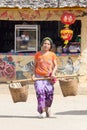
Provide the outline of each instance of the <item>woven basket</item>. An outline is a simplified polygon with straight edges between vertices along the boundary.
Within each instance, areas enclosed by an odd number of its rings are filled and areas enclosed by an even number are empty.
[[[77,95],[78,89],[78,80],[76,79],[67,79],[63,80],[59,80],[59,83],[64,97],[69,96],[73,96]]]
[[[28,97],[28,87],[29,86],[25,85],[20,88],[16,88],[10,87],[10,86],[9,84],[9,89],[14,103],[19,102],[26,102]]]

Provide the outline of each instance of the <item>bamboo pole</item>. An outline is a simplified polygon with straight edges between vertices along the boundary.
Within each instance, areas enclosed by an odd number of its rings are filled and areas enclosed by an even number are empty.
[[[42,78],[37,78],[31,79],[33,78],[25,79],[15,80],[11,81],[7,81],[8,85],[10,83],[14,83],[27,81],[33,81],[40,80],[51,79],[51,77],[40,77]],[[70,78],[77,77],[77,78],[81,76],[85,76],[81,74],[76,74],[74,75],[68,75],[56,76],[55,78],[61,79],[62,78]]]

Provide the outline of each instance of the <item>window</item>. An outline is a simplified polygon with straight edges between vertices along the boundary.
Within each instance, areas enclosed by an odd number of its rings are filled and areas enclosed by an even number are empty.
[[[38,41],[38,26],[36,25],[15,25],[15,52],[27,52],[25,51],[32,52],[36,52],[38,49],[38,43],[37,45]]]
[[[2,20],[1,22],[0,20],[0,53],[16,52],[20,53],[21,52],[25,53],[26,51],[27,53],[34,52],[40,49],[40,45],[43,38],[49,36],[47,37],[51,37],[54,43],[55,51],[55,53],[59,54],[66,53],[66,54],[69,53],[80,53],[81,43],[81,22],[80,20],[76,20],[74,24],[70,25],[70,29],[72,29],[74,33],[73,32],[73,37],[71,41],[69,41],[68,45],[65,49],[64,46],[64,42],[62,38],[61,40],[60,31],[63,27],[64,29],[64,25],[60,22],[62,21],[11,21],[7,20],[7,21]],[[37,47],[38,48],[33,48],[34,49],[36,50],[33,50],[32,51],[32,47],[23,46],[19,45],[19,49],[18,47],[16,41],[15,43],[15,27],[16,25],[20,26],[20,27],[16,33],[20,33],[18,35],[19,37],[27,28],[20,28],[23,27],[23,24],[27,25],[25,26],[28,27],[30,25],[37,25],[38,29],[37,30],[37,34],[34,30],[34,32],[29,29],[26,31],[31,35],[30,37],[34,36],[37,40],[38,43],[35,43]],[[16,36],[16,40],[18,39],[17,35]],[[36,38],[36,34],[38,35],[37,38]],[[21,31],[19,30],[21,29]],[[23,48],[24,47],[26,48]]]

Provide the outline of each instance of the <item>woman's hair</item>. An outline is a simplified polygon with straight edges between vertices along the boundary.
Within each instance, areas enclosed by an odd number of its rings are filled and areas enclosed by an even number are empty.
[[[49,49],[52,49],[53,43],[52,39],[50,37],[46,37],[44,38],[43,39],[41,45],[42,46],[44,42],[44,41],[49,40],[50,44],[51,44],[51,48]]]

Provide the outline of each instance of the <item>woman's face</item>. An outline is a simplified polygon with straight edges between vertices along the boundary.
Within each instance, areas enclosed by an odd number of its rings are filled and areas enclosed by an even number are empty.
[[[49,51],[51,48],[51,44],[49,40],[45,40],[43,43],[42,48],[42,50],[47,51]]]

